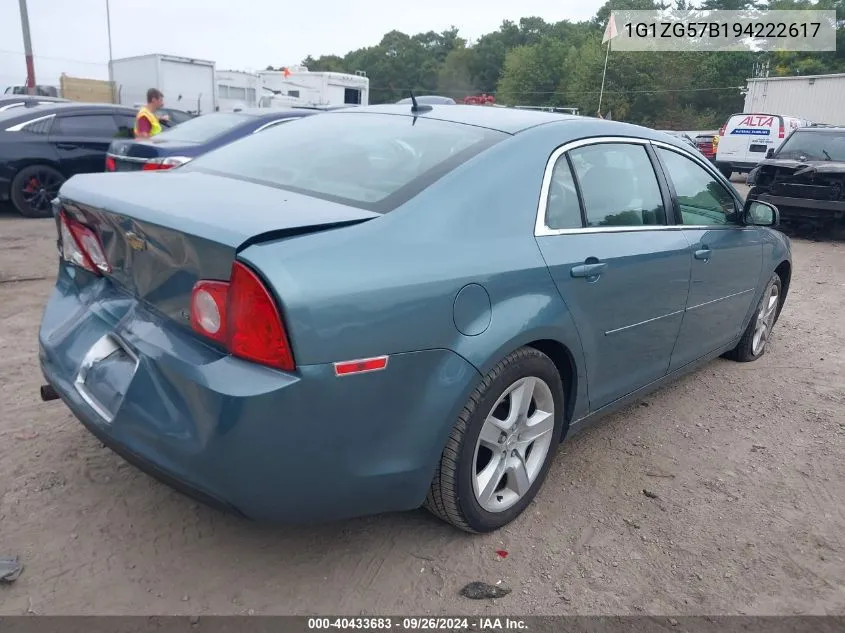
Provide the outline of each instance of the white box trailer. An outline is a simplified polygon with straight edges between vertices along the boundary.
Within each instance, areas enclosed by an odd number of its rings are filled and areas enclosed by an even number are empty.
[[[845,73],[836,74],[759,78],[749,79],[744,108],[744,113],[766,113],[791,116],[809,120],[816,123],[825,123],[845,126],[845,109],[842,105],[845,100]]]
[[[117,92],[119,103],[132,106],[146,102],[146,93],[149,88],[157,88],[165,94],[165,106],[198,114],[203,114],[216,111],[217,105],[217,89],[215,81],[215,62],[161,54],[150,54],[139,56],[112,60],[112,70]]]
[[[240,108],[252,108],[257,107],[260,95],[260,78],[258,74],[243,71],[229,70],[216,71],[216,79],[218,107],[220,111],[230,112]]]
[[[332,72],[310,72],[306,66],[293,66],[288,68],[289,73],[286,77],[283,71],[259,71],[262,89],[260,105],[290,105],[327,106],[350,105],[368,105],[369,95],[369,79],[363,74],[352,74]]]

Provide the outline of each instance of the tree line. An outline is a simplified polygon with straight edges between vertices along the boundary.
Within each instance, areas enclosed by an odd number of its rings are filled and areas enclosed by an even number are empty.
[[[611,10],[668,8],[667,4],[650,0],[609,0],[589,21],[549,23],[538,17],[523,17],[516,23],[505,20],[498,29],[471,42],[459,36],[458,28],[410,35],[395,30],[385,34],[377,45],[351,51],[344,55],[309,56],[301,62],[312,71],[365,72],[370,80],[370,103],[389,103],[408,96],[411,88],[418,94],[439,94],[458,99],[483,92],[495,96],[497,103],[508,105],[578,107],[582,114],[596,115],[606,47],[601,41]],[[758,0],[707,0],[694,6],[689,0],[675,0],[671,6],[678,9],[836,9],[838,18],[837,51],[824,53],[754,52],[610,52],[601,110],[603,115],[661,129],[717,129],[729,114],[743,110],[745,81],[767,67],[770,77],[845,72],[845,0],[771,0],[765,4]]]

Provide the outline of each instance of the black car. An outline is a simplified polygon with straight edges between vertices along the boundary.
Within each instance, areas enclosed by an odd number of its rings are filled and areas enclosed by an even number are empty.
[[[765,159],[750,171],[746,181],[751,187],[748,197],[771,203],[777,206],[780,212],[781,222],[785,229],[838,232],[845,229],[845,127],[822,126],[796,128],[775,151],[769,150]]]
[[[198,115],[188,112],[164,106],[156,112],[157,116],[167,115],[170,119],[166,121],[161,120],[162,127],[166,129],[170,128],[196,117]],[[134,108],[136,112],[146,104],[136,104]]]
[[[51,203],[63,181],[76,174],[102,171],[107,149],[115,138],[131,138],[136,112],[130,107],[107,104],[56,103],[55,104],[14,108],[0,113],[0,201],[10,201],[21,214],[28,217],[46,217],[52,214]]]
[[[105,171],[128,171],[168,169],[183,164],[200,155],[238,139],[278,124],[318,113],[321,109],[303,108],[281,109],[254,108],[231,112],[219,112],[203,115],[189,120],[176,127],[164,131],[152,138],[132,140],[114,140],[105,159]]]
[[[55,103],[69,103],[70,101],[62,98],[45,96],[15,95],[2,95],[0,98],[0,113],[14,108],[21,107],[33,107],[39,105],[51,105]]]

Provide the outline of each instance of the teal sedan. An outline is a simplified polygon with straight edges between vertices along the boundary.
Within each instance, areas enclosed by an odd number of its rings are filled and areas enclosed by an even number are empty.
[[[723,354],[743,363],[762,357],[789,290],[792,269],[789,239],[777,231],[778,210],[762,201],[746,201],[698,151],[662,133],[629,124],[552,113],[461,105],[395,104],[325,112],[246,137],[168,171],[79,175],[64,183],[54,204],[60,252],[55,290],[46,305],[39,334],[43,400],[60,399],[93,435],[140,468],[199,500],[258,521],[312,522],[425,507],[445,521],[468,532],[491,532],[516,519],[537,496],[560,443],[588,424]]]

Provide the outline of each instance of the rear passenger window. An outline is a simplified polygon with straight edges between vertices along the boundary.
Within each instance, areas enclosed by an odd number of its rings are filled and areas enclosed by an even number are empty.
[[[582,193],[587,227],[624,226],[656,226],[666,224],[666,215],[657,179],[647,151],[642,145],[621,143],[603,143],[575,149],[570,152],[572,162]]]
[[[559,229],[582,228],[582,217],[577,193],[569,162],[566,156],[562,155],[558,159],[554,167],[549,188],[545,216],[545,224],[550,229]]]
[[[69,116],[57,118],[55,127],[52,131],[53,134],[63,136],[82,136],[111,138],[117,135],[118,129],[117,125],[111,114],[99,114],[95,115],[87,115]]]

